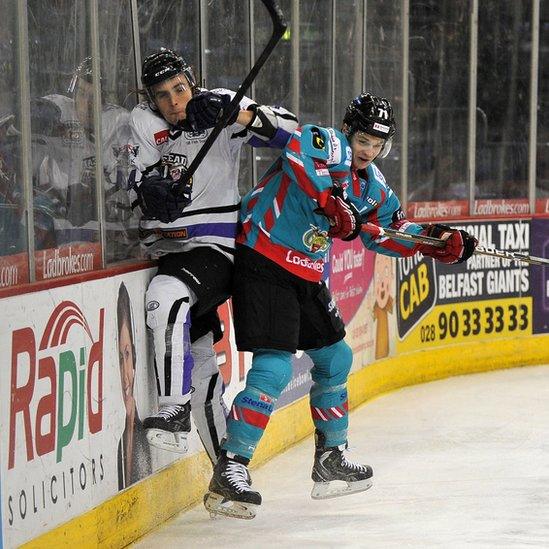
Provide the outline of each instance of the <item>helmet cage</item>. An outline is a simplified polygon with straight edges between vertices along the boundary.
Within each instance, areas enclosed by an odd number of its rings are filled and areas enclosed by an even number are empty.
[[[165,48],[164,47],[146,57],[142,66],[142,74],[141,79],[151,105],[155,107],[154,94],[152,90],[153,86],[183,73],[194,95],[196,87],[196,80],[192,68],[184,59],[184,58],[172,50]]]

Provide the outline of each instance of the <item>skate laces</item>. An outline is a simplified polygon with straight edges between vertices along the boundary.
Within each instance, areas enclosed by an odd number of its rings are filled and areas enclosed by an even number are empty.
[[[239,491],[249,491],[248,477],[248,473],[246,467],[242,464],[238,462],[232,460],[227,462],[225,475],[228,481]]]
[[[179,414],[183,407],[182,405],[169,405],[162,407],[162,408],[156,415],[163,418],[167,419],[171,419]]]
[[[365,471],[366,469],[363,465],[348,460],[345,454],[345,451],[341,451],[341,465],[345,467],[347,467],[354,471]]]

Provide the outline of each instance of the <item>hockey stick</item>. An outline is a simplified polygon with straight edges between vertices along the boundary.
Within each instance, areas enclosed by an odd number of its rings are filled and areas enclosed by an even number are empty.
[[[376,238],[383,237],[429,245],[440,248],[445,247],[445,241],[442,239],[421,235],[410,234],[387,228],[383,228],[371,223],[364,223],[362,226],[362,231],[366,232]],[[549,259],[516,252],[505,251],[478,245],[475,249],[475,254],[490,256],[522,262],[535,265],[549,265]]]
[[[231,115],[238,107],[241,100],[248,89],[257,76],[260,70],[274,49],[286,30],[287,26],[284,16],[276,0],[261,0],[269,12],[273,26],[273,31],[269,41],[254,65],[239,87],[235,95],[225,110],[222,116],[215,126],[196,156],[182,176],[178,183],[183,187],[192,177],[216,139],[223,129]]]

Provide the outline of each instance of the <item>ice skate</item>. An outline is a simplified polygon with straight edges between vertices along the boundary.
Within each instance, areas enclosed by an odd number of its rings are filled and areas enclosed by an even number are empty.
[[[315,435],[316,442],[315,459],[312,472],[312,478],[314,485],[310,495],[314,499],[327,499],[364,491],[372,487],[372,478],[373,472],[370,466],[353,463],[347,460],[344,453],[346,445],[334,447],[326,447],[324,443],[325,439],[323,434],[317,431]]]
[[[167,405],[162,407],[158,413],[145,419],[143,425],[146,430],[146,434],[149,444],[158,448],[178,453],[186,453],[188,448],[187,437],[191,429],[190,414],[190,402],[183,405]]]
[[[209,486],[209,491],[204,497],[204,505],[212,517],[219,514],[234,518],[245,519],[252,519],[256,516],[257,508],[261,505],[262,499],[259,493],[250,489],[251,479],[246,465],[228,457],[223,452],[214,468],[213,476]]]

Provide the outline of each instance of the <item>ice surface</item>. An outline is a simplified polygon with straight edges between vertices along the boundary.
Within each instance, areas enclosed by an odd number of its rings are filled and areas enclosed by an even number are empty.
[[[202,504],[181,515],[132,546],[138,549],[195,547],[252,548],[266,547],[289,548],[336,548],[471,547],[494,548],[517,547],[549,547],[549,365],[513,369],[453,378],[406,388],[381,397],[363,405],[350,416],[350,458],[374,466],[374,486],[367,492],[331,500],[315,501],[310,498],[313,443],[311,438],[295,446],[252,473],[255,488],[263,494],[263,503],[255,520],[247,521],[226,518],[210,519]]]

